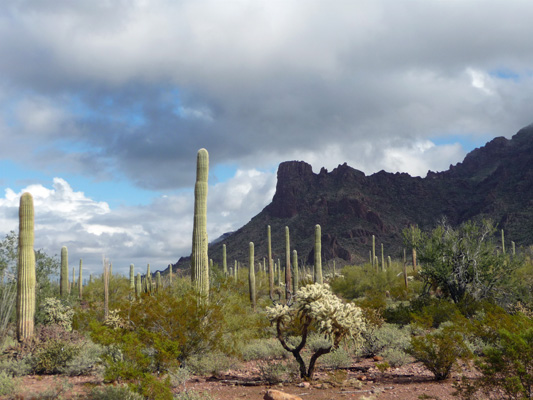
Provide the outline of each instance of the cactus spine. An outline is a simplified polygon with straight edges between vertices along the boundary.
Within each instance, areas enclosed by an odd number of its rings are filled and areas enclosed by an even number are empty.
[[[17,340],[21,342],[33,336],[34,328],[35,300],[36,275],[35,268],[34,237],[34,213],[33,198],[30,193],[25,192],[20,198],[19,213],[19,231],[18,254],[17,283],[16,311],[17,321]]]
[[[249,246],[249,288],[251,305],[254,311],[256,307],[256,296],[255,279],[254,250],[254,243],[250,241]]]
[[[274,291],[274,268],[272,256],[271,241],[271,227],[269,224],[267,227],[267,238],[269,267],[268,271],[269,275],[269,290],[270,298],[273,299]]]
[[[79,282],[78,286],[79,290],[79,297],[80,301],[82,299],[83,291],[83,284],[82,265],[82,259],[80,259],[79,266]]]
[[[208,245],[207,229],[206,225],[208,182],[209,159],[207,150],[202,148],[198,151],[197,158],[197,171],[195,189],[194,215],[192,247],[191,266],[191,278],[193,285],[201,297],[207,298],[209,291]]]
[[[290,237],[289,228],[287,225],[285,228],[286,250],[286,256],[285,279],[285,295],[287,300],[290,299],[291,295],[291,291],[292,287],[291,282],[291,264],[290,255],[291,257],[290,250]]]
[[[293,274],[293,293],[296,293],[298,290],[299,270],[298,272],[298,259],[297,250],[293,250],[292,253],[293,258],[292,262]]]
[[[315,227],[315,245],[314,260],[315,264],[314,269],[314,282],[316,283],[323,284],[322,270],[321,249],[321,226],[317,224]]]
[[[222,247],[222,256],[223,272],[226,277],[228,274],[227,264],[227,260],[226,255],[227,257],[226,248],[226,244],[223,244]]]
[[[65,298],[68,294],[69,288],[68,290],[69,285],[68,280],[68,250],[66,246],[61,247],[61,260],[60,283],[60,296]]]

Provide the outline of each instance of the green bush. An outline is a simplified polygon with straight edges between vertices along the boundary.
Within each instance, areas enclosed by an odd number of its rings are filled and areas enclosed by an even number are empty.
[[[298,366],[295,362],[289,361],[262,361],[258,363],[260,379],[265,382],[269,384],[274,384],[284,382],[289,382],[298,376],[299,372]]]
[[[213,398],[209,393],[203,392],[193,391],[187,390],[189,391],[185,391],[181,392],[174,396],[174,400],[215,400],[214,396]]]
[[[459,359],[467,359],[472,356],[464,342],[462,335],[456,331],[454,326],[446,326],[420,337],[412,337],[410,346],[407,350],[407,352],[432,372],[436,380],[440,380],[447,379]]]
[[[9,374],[5,371],[0,371],[0,396],[8,396],[12,395],[17,391],[19,384],[19,380],[13,378],[13,376]]]
[[[220,352],[215,351],[205,354],[192,356],[185,360],[184,363],[191,372],[197,375],[212,375],[217,376],[223,373],[223,372],[236,366],[236,360]]]
[[[100,345],[96,344],[89,340],[87,340],[79,349],[72,359],[68,361],[65,365],[59,368],[60,372],[67,375],[72,376],[87,375],[96,373],[101,375],[103,372],[102,360],[101,358],[104,353],[104,348]]]
[[[34,361],[33,370],[38,374],[54,374],[61,373],[64,368],[66,368],[67,364],[77,356],[80,350],[80,346],[61,340],[57,340],[53,339],[45,343],[43,347],[38,350],[34,355],[33,361]]]
[[[13,377],[29,375],[32,371],[32,363],[31,356],[27,356],[21,359],[5,358],[0,360],[0,372],[4,372]]]
[[[271,338],[269,339],[257,339],[252,341],[248,344],[244,346],[241,352],[242,358],[244,361],[257,360],[262,360],[286,357],[290,356],[290,353],[285,350],[281,345],[277,339]]]
[[[389,355],[392,354],[389,350],[404,351],[409,347],[410,341],[410,328],[408,327],[401,328],[394,324],[384,323],[381,327],[371,326],[367,327],[367,331],[363,333],[364,343],[361,351],[363,356],[371,356],[380,355],[385,357],[383,353],[389,351]]]
[[[322,357],[320,362],[323,366],[335,369],[344,368],[349,368],[352,364],[352,357],[346,349],[342,347],[340,347],[333,352],[326,354]]]
[[[126,385],[119,385],[117,386],[106,386],[102,388],[93,388],[86,398],[89,400],[144,400],[143,396],[139,394],[134,392]]]
[[[174,370],[170,371],[169,372],[170,381],[172,386],[173,387],[177,387],[184,384],[188,379],[190,379],[191,374],[188,368],[184,367],[181,367]]]

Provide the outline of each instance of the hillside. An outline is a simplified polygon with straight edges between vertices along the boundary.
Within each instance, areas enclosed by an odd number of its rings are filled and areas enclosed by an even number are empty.
[[[335,258],[341,263],[357,262],[368,259],[372,235],[376,236],[376,243],[384,243],[387,255],[397,258],[401,252],[401,231],[410,224],[416,224],[423,230],[430,229],[444,217],[454,226],[469,219],[490,218],[506,231],[506,237],[520,245],[531,245],[533,240],[533,124],[520,131],[509,140],[501,136],[469,153],[463,161],[443,172],[435,173],[430,171],[425,178],[413,177],[405,173],[389,173],[382,171],[368,176],[344,163],[330,172],[323,168],[318,174],[313,173],[311,165],[301,161],[282,162],[278,168],[276,192],[271,203],[242,228],[210,247],[210,258],[221,263],[222,243],[227,244],[228,264],[232,265],[234,259],[246,261],[249,241],[255,242],[255,254],[259,260],[266,255],[266,225],[272,225],[273,258],[284,259],[284,226],[290,227],[292,249],[298,250],[300,260],[312,264],[314,225],[322,225],[322,252],[326,262]],[[186,264],[186,259],[182,259],[179,264]]]

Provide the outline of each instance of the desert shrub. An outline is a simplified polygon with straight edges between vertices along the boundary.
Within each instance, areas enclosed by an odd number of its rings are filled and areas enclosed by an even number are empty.
[[[38,394],[30,395],[29,398],[33,400],[62,400],[67,398],[62,396],[66,396],[72,389],[73,385],[66,378],[60,379],[56,378],[53,386],[42,392]]]
[[[72,331],[72,322],[74,314],[74,310],[69,306],[65,304],[60,300],[56,298],[45,298],[41,304],[43,316],[43,323],[47,325],[57,325],[68,331]]]
[[[501,322],[507,328],[500,328],[496,335],[492,336],[490,344],[483,349],[483,355],[476,360],[476,366],[482,375],[479,379],[472,381],[464,379],[457,387],[459,395],[464,398],[471,398],[477,393],[481,393],[488,398],[491,393],[497,393],[500,399],[533,399],[533,320],[523,315],[515,315]]]
[[[13,376],[9,374],[5,371],[0,371],[0,396],[10,396],[14,394],[17,390],[19,385],[19,380],[13,378]]]
[[[427,298],[427,304],[423,306],[420,310],[413,309],[412,316],[412,321],[427,329],[432,328],[438,328],[443,323],[457,320],[462,317],[462,315],[459,309],[458,305],[445,299]]]
[[[316,333],[311,333],[313,334],[309,334],[306,345],[308,350],[312,352],[315,352],[322,348],[326,348],[330,346],[331,342],[328,338]]]
[[[399,367],[410,362],[411,358],[404,349],[397,348],[385,348],[380,354],[388,363],[392,367]]]
[[[334,351],[324,355],[321,359],[321,363],[323,366],[335,369],[343,368],[347,368],[351,366],[352,362],[352,357],[348,351],[344,347],[340,347]]]
[[[134,392],[126,385],[121,385],[115,386],[112,385],[101,388],[93,388],[90,392],[87,397],[88,400],[143,400],[144,398],[139,394]]]
[[[454,325],[448,325],[423,336],[415,337],[411,337],[411,343],[407,350],[407,352],[432,372],[436,380],[442,380],[448,378],[453,368],[459,359],[467,359],[472,356],[464,342],[463,337],[460,333],[456,331]]]
[[[295,362],[285,361],[262,361],[258,363],[259,375],[261,380],[270,384],[274,384],[284,382],[289,382],[296,378],[299,374],[299,370],[298,366]]]
[[[71,361],[76,357],[80,350],[80,346],[61,340],[50,340],[43,345],[34,355],[33,361],[34,363],[33,368],[36,374],[56,374],[61,372],[67,365]]]
[[[410,327],[405,327],[401,328],[393,324],[386,323],[379,327],[369,325],[363,335],[364,342],[361,351],[363,356],[371,356],[380,355],[385,357],[383,353],[389,351],[389,354],[393,354],[389,350],[404,351],[409,347],[410,341]]]
[[[212,375],[216,376],[229,369],[235,367],[236,363],[235,359],[217,351],[201,355],[194,355],[186,359],[184,363],[191,372],[197,375]]]
[[[176,387],[182,385],[189,379],[190,379],[191,374],[188,368],[184,367],[180,367],[173,370],[169,371],[169,376],[172,387]]]
[[[243,347],[241,352],[242,358],[245,361],[265,359],[269,359],[285,357],[289,354],[281,345],[278,340],[272,338],[268,339],[258,339],[254,340],[248,344]]]
[[[104,352],[104,348],[100,345],[96,344],[89,340],[87,340],[79,349],[72,359],[68,361],[65,365],[59,368],[60,372],[67,375],[72,376],[87,375],[95,373],[103,373],[103,369],[101,357]]]
[[[4,372],[13,377],[29,375],[32,371],[32,361],[30,356],[26,357],[21,359],[11,358],[6,357],[0,360],[0,372]]]
[[[214,400],[216,399],[209,394],[210,393],[195,391],[188,390],[179,393],[174,396],[174,400]]]

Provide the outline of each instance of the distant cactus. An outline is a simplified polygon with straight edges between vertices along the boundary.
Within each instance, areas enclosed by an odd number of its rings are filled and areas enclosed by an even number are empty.
[[[375,263],[376,258],[375,243],[375,235],[372,235],[372,266],[377,269],[377,265]]]
[[[147,293],[151,293],[152,291],[152,279],[150,267],[150,264],[147,264],[147,270],[145,278],[145,292]]]
[[[134,264],[130,264],[130,291],[135,291],[135,281],[134,268]]]
[[[137,298],[140,298],[142,291],[142,278],[140,273],[137,273],[135,287],[135,293]]]
[[[191,279],[194,286],[200,296],[207,298],[209,293],[209,278],[208,255],[208,241],[206,224],[207,224],[207,202],[209,159],[207,149],[199,149],[197,156],[197,171],[195,189],[194,218],[191,263]]]
[[[223,272],[226,277],[228,275],[227,262],[226,244],[223,244],[222,247],[222,256]]]
[[[73,266],[72,269],[72,288],[74,289],[76,286],[75,272],[75,268]]]
[[[319,284],[323,284],[322,268],[321,249],[321,226],[317,224],[315,227],[315,241],[314,264],[314,282]]]
[[[80,301],[82,299],[83,291],[83,284],[82,265],[82,259],[80,259],[79,266],[79,282],[78,286],[79,292],[79,297]]]
[[[69,291],[68,272],[68,250],[66,246],[61,247],[61,259],[60,282],[60,297],[66,297]]]
[[[296,293],[298,290],[299,270],[298,269],[298,259],[297,250],[293,250],[292,253],[293,259],[292,263],[293,275],[293,293]]]
[[[391,269],[392,261],[390,256],[388,256],[387,259],[387,268],[390,269]]]
[[[235,260],[234,269],[234,280],[236,284],[238,281],[238,264],[237,260]]]
[[[255,273],[254,256],[255,258],[254,249],[254,243],[250,241],[249,246],[249,290],[251,305],[255,311],[256,305],[256,298],[255,277]]]
[[[30,193],[25,192],[20,198],[19,213],[19,231],[18,254],[17,283],[16,311],[17,323],[17,340],[21,342],[32,337],[34,330],[35,298],[36,277],[35,266],[34,237],[34,213],[33,198]]]
[[[381,244],[381,266],[382,270],[385,270],[385,265],[384,250],[384,246],[382,242]]]
[[[505,243],[504,231],[505,230],[501,229],[501,238],[502,254],[506,255],[504,254],[506,254]]]
[[[156,274],[156,292],[159,293],[161,291],[162,287],[161,276],[159,271],[157,271]]]
[[[515,256],[516,254],[516,249],[515,242],[513,241],[511,241],[512,249],[512,255]]]
[[[172,286],[173,274],[173,270],[172,272],[173,267],[172,264],[169,264],[169,285]]]
[[[269,278],[269,290],[270,298],[273,299],[274,291],[274,268],[272,256],[271,243],[271,227],[269,224],[267,227],[267,237],[269,269],[268,268]]]
[[[292,286],[291,281],[291,263],[290,256],[291,258],[290,243],[290,237],[289,228],[287,225],[285,228],[286,250],[286,255],[285,278],[285,293],[286,299],[290,299],[291,295],[291,290]]]

